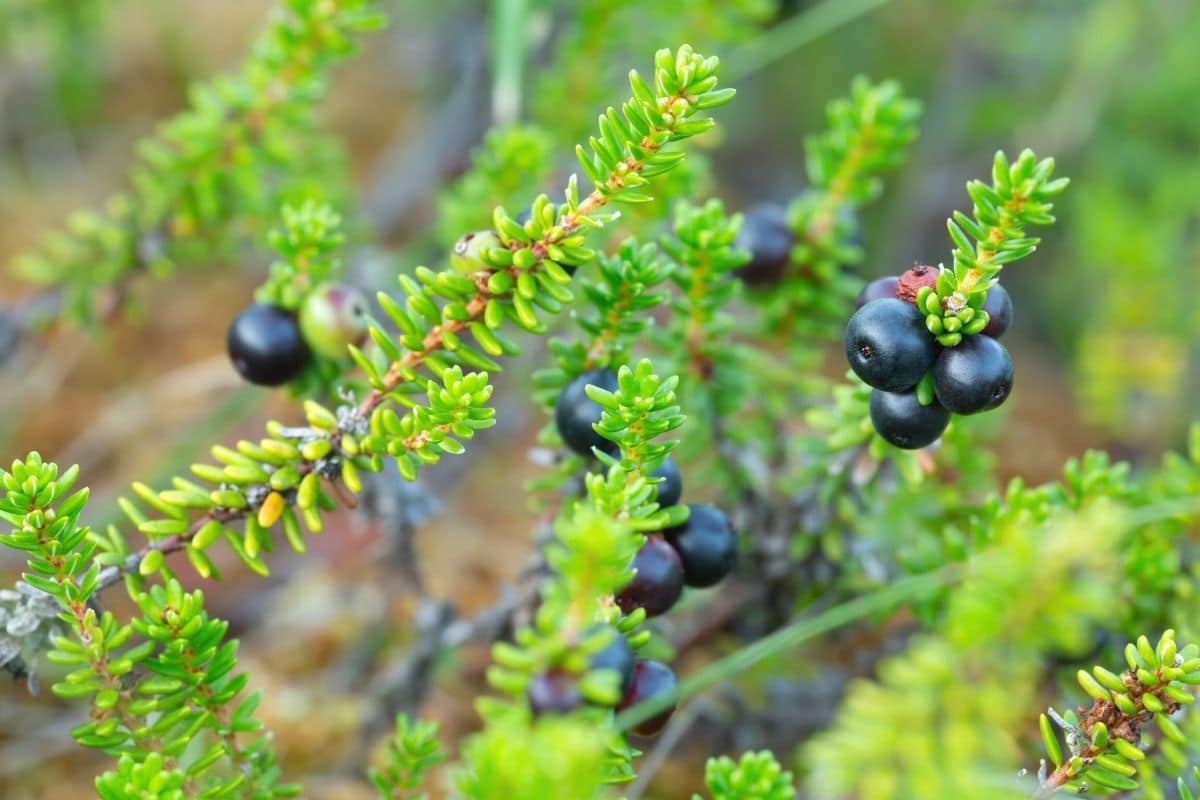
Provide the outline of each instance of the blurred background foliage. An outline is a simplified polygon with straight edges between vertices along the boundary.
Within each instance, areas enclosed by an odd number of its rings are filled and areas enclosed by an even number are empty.
[[[805,189],[803,136],[823,128],[825,104],[860,74],[897,80],[926,107],[919,138],[877,203],[863,213],[863,278],[950,259],[944,221],[997,148],[1052,154],[1073,182],[1037,257],[1004,273],[1018,316],[1007,341],[1019,369],[1014,400],[993,427],[999,476],[1023,475],[1029,485],[1058,477],[1065,459],[1092,445],[1147,465],[1184,442],[1200,377],[1200,321],[1193,289],[1200,277],[1200,12],[1194,0],[1021,0],[1017,2],[906,0],[691,0],[579,2],[528,0],[523,74],[488,44],[512,39],[504,19],[481,1],[384,3],[393,23],[336,73],[323,111],[330,131],[342,138],[354,187],[348,217],[362,224],[351,271],[362,284],[390,285],[397,266],[438,261],[461,232],[485,226],[496,202],[515,214],[535,191],[552,190],[573,169],[569,147],[593,128],[594,115],[619,95],[625,72],[655,48],[683,41],[722,56],[739,95],[706,153],[667,179],[674,194],[722,196],[731,212],[767,199],[785,202]],[[8,263],[76,207],[96,204],[121,185],[135,141],[185,105],[188,84],[237,66],[272,5],[266,0],[0,0],[0,263]],[[242,389],[222,357],[224,324],[266,274],[269,256],[252,246],[159,283],[139,279],[126,298],[134,314],[101,328],[53,330],[53,348],[0,375],[0,452],[14,454],[34,446],[63,463],[80,462],[102,509],[132,476],[157,477],[177,468],[207,442],[251,431],[265,404],[277,411],[287,400]],[[317,797],[344,785],[335,764],[353,758],[352,732],[366,711],[328,663],[383,615],[411,616],[407,599],[357,585],[372,533],[360,531],[340,540],[323,539],[324,556],[278,570],[288,582],[230,583],[212,605],[244,634],[267,614],[283,620],[295,635],[274,643],[251,638],[247,666],[266,687],[289,766]],[[516,391],[470,461],[438,471],[444,513],[429,523],[423,558],[435,589],[468,609],[485,605],[494,586],[520,569],[531,526],[525,507],[511,499],[517,481],[538,471],[514,455],[544,420]],[[34,701],[5,685],[0,696],[0,788],[23,779],[20,797],[75,797],[90,783],[90,765],[71,778],[45,771],[29,779],[30,760],[74,765],[92,757],[75,752],[58,717],[5,740],[14,723],[38,715]],[[475,724],[471,703],[485,655],[464,649],[432,701],[450,736]],[[697,785],[695,760],[663,766],[657,786],[663,797],[686,796],[661,787]],[[9,306],[34,301],[35,290],[0,271],[0,294]],[[885,542],[905,536],[885,504],[874,516]],[[628,213],[634,220],[667,214],[658,203]],[[525,377],[516,369],[500,380],[525,390]],[[909,547],[900,560],[943,559]],[[14,336],[0,319],[0,352]],[[484,136],[495,121],[522,125]],[[316,712],[327,724],[292,726]],[[835,347],[826,372],[842,373]],[[539,365],[535,346],[523,369]],[[946,498],[927,513],[946,514]]]

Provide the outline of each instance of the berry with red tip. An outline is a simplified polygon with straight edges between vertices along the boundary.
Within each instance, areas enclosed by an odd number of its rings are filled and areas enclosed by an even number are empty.
[[[259,385],[274,386],[283,384],[295,378],[307,364],[311,354],[294,315],[276,306],[255,303],[243,310],[231,323],[227,332],[227,351],[235,369],[246,380]]]
[[[855,302],[855,310],[859,309],[873,300],[896,298],[899,280],[897,276],[886,276],[874,280],[867,284],[859,293]]]
[[[675,605],[682,593],[684,585],[684,569],[677,551],[660,537],[651,535],[636,555],[633,562],[635,573],[631,581],[615,598],[616,603],[623,613],[628,614],[639,608],[643,609],[650,618],[667,612]]]
[[[938,402],[951,412],[966,415],[996,408],[1004,402],[1010,394],[1013,382],[1013,364],[1005,347],[992,337],[973,335],[965,338],[958,346],[945,349],[938,357],[934,369],[934,388]]]
[[[683,525],[664,531],[665,538],[678,554],[682,564],[685,585],[693,587],[708,587],[714,585],[731,573],[736,564],[738,552],[738,542],[727,515],[716,507],[705,504],[689,504],[689,518]]]
[[[367,302],[362,293],[353,287],[341,284],[324,284],[311,291],[305,298],[299,311],[299,326],[305,341],[314,352],[329,359],[348,359],[347,347],[351,345],[361,346],[367,337]]]
[[[657,470],[651,476],[662,480],[656,484],[657,494],[657,503],[664,508],[678,504],[682,496],[683,487],[681,474],[673,459],[668,457]]]
[[[989,321],[986,327],[981,331],[984,335],[994,338],[999,338],[1010,328],[1013,318],[1013,305],[1010,294],[1000,285],[996,284],[989,291],[981,309],[989,314]]]
[[[790,255],[794,242],[794,236],[787,224],[787,213],[780,205],[766,203],[753,206],[745,211],[742,225],[735,240],[735,246],[750,253],[750,260],[735,270],[734,274],[750,285],[760,285],[774,283],[782,277],[790,260]]]
[[[635,664],[632,684],[622,699],[618,709],[625,710],[645,701],[666,696],[673,698],[672,704],[666,709],[653,717],[638,724],[631,729],[634,734],[647,737],[657,735],[665,726],[676,708],[678,693],[678,681],[672,669],[659,661],[643,660]]]
[[[845,334],[845,353],[850,366],[857,375],[870,386],[892,392],[906,391],[915,386],[932,365],[937,354],[937,345],[925,326],[924,315],[912,304],[896,299],[881,299],[870,302],[855,313],[848,323]]]
[[[615,443],[599,434],[593,426],[601,420],[602,407],[588,396],[585,390],[588,385],[593,385],[611,392],[618,388],[616,373],[608,369],[601,369],[580,374],[562,389],[555,405],[555,423],[560,436],[566,446],[581,455],[592,456],[594,447],[606,453],[615,453],[618,448]]]
[[[935,400],[925,407],[920,404],[914,391],[893,393],[875,389],[871,394],[869,409],[871,421],[877,433],[888,442],[903,449],[917,449],[928,446],[938,438],[949,424],[950,413]]]
[[[526,694],[530,707],[535,715],[551,713],[566,713],[580,707],[584,701],[573,676],[559,670],[552,671],[534,676],[527,687]]]

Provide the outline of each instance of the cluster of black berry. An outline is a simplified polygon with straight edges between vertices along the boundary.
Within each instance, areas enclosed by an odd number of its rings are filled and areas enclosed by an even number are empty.
[[[1013,365],[1007,349],[996,340],[1012,325],[1012,303],[1009,294],[998,284],[991,287],[980,311],[987,313],[987,325],[977,332],[965,335],[955,347],[942,347],[927,327],[926,315],[915,305],[924,288],[933,288],[940,272],[936,267],[916,266],[897,277],[884,277],[869,284],[858,297],[857,308],[845,331],[845,352],[852,370],[873,389],[870,401],[870,417],[877,433],[891,444],[908,449],[922,448],[934,442],[948,426],[951,413],[967,415],[994,409],[1008,399],[1013,383]]]
[[[737,561],[738,542],[729,519],[722,511],[708,504],[689,504],[689,519],[682,525],[649,535],[633,561],[634,578],[614,599],[620,610],[627,614],[643,608],[649,618],[669,611],[681,597],[684,587],[711,587],[731,573]],[[609,369],[587,372],[573,379],[561,392],[555,406],[556,427],[564,443],[575,452],[589,456],[596,450],[615,455],[618,446],[598,433],[595,428],[602,415],[602,407],[586,395],[585,388],[590,384],[609,391],[617,391],[617,376]],[[669,666],[655,660],[636,660],[624,636],[614,630],[611,643],[591,657],[591,669],[614,669],[622,676],[619,709],[631,707],[650,698],[676,692],[676,676]],[[579,707],[583,701],[571,675],[551,671],[535,678],[528,688],[528,698],[533,712],[566,711]],[[683,491],[682,477],[675,463],[668,457],[656,472],[659,506],[668,507],[680,503]],[[641,736],[657,735],[673,712],[672,708],[632,729]]]
[[[307,293],[297,314],[275,305],[255,303],[243,310],[230,324],[227,334],[227,351],[235,369],[246,380],[259,385],[278,386],[296,378],[315,354],[333,360],[346,359],[348,345],[362,345],[367,335],[367,304],[361,293],[355,288],[340,284],[324,284]]]

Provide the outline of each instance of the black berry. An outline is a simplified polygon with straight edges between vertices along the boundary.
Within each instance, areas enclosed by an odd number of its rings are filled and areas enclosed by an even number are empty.
[[[679,556],[676,551],[660,537],[651,535],[634,558],[633,567],[636,571],[632,580],[615,598],[619,608],[627,614],[639,608],[644,608],[648,617],[658,616],[670,610],[680,598],[684,584],[684,570]]]
[[[875,389],[871,395],[869,407],[871,420],[877,433],[891,444],[904,449],[918,449],[933,443],[942,433],[950,421],[950,413],[935,400],[927,406],[923,406],[918,402],[915,391],[893,393]]]
[[[776,204],[758,204],[745,211],[742,225],[735,241],[736,247],[750,252],[750,260],[733,272],[747,284],[758,285],[774,283],[782,277],[790,259],[790,253],[794,243],[794,237],[787,224],[786,211]]]
[[[855,310],[859,309],[871,301],[882,299],[896,298],[899,280],[897,276],[887,276],[871,281],[861,290],[855,301]]]
[[[623,711],[647,700],[667,695],[677,698],[678,692],[678,681],[672,669],[661,662],[650,660],[642,660],[635,665],[632,684],[618,707]],[[673,702],[666,710],[632,728],[632,732],[641,736],[653,736],[661,732],[676,708],[677,703]]]
[[[845,336],[845,350],[848,362],[856,374],[872,387],[894,392],[905,391],[915,386],[933,363],[937,352],[936,342],[925,327],[924,317],[914,305],[897,299],[879,299],[866,304],[853,315],[847,326]]]
[[[996,284],[989,291],[982,309],[989,314],[989,321],[982,333],[993,338],[999,338],[1008,330],[1012,323],[1013,317],[1013,306],[1010,294],[1000,285]]]
[[[526,695],[531,709],[535,715],[550,713],[566,713],[580,707],[584,701],[573,677],[561,671],[554,670],[535,676],[527,687]]]
[[[656,484],[657,492],[657,501],[660,506],[665,508],[678,504],[682,496],[682,478],[678,467],[672,459],[668,457],[654,473],[652,477],[663,479]]]
[[[629,690],[632,683],[634,670],[634,653],[625,636],[618,631],[610,627],[610,639],[608,644],[602,649],[594,653],[589,659],[589,667],[594,670],[606,669],[616,671],[620,676],[620,691],[622,695]]]
[[[227,350],[234,367],[243,378],[255,384],[271,386],[281,385],[296,377],[309,361],[310,353],[294,316],[280,308],[265,304],[253,304],[241,312],[231,323],[227,333]]]
[[[586,395],[585,386],[592,385],[611,391],[617,390],[617,378],[613,370],[604,369],[582,373],[565,386],[556,401],[555,410],[556,427],[564,443],[572,450],[582,455],[591,456],[594,448],[610,453],[617,451],[617,445],[596,432],[593,425],[601,420],[602,407]]]
[[[934,370],[934,386],[938,402],[951,412],[967,415],[999,407],[1007,398],[1013,385],[1013,365],[1007,350],[996,340],[987,336],[973,335],[965,338],[958,346],[945,349],[938,357]]]
[[[721,510],[706,504],[689,504],[690,516],[683,525],[664,531],[665,538],[678,554],[683,567],[684,584],[694,587],[707,587],[718,583],[730,573],[736,564],[739,543],[728,518]]]

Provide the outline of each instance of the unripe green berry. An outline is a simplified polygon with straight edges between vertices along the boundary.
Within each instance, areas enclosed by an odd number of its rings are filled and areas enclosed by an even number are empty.
[[[367,333],[367,301],[359,290],[343,284],[324,284],[311,291],[305,298],[299,311],[299,326],[305,341],[314,352],[328,359],[345,359],[348,345],[361,345],[365,340]]]
[[[503,246],[499,238],[492,230],[483,230],[463,235],[455,244],[451,252],[450,261],[455,270],[464,274],[469,274],[493,268],[483,257],[487,250]]]

